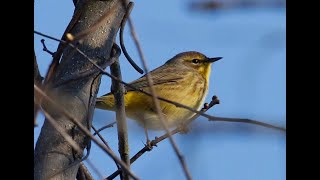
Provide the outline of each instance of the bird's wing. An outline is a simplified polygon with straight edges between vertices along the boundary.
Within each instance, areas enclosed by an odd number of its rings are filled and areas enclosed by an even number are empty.
[[[154,88],[156,86],[165,84],[178,82],[178,81],[183,79],[183,77],[170,77],[170,75],[162,74],[163,75],[152,76],[153,84]],[[138,89],[142,89],[148,87],[149,87],[146,77],[147,76],[142,76],[142,77],[130,83],[129,84],[133,87],[125,86],[126,93],[127,92],[131,91],[135,91]],[[112,94],[111,92],[108,93],[103,95],[102,97],[104,96],[108,96]],[[97,101],[101,100],[98,97]]]
[[[175,83],[179,81],[180,80],[182,80],[187,73],[190,73],[190,71],[182,71],[180,68],[179,73],[177,73],[177,69],[173,68],[175,67],[171,67],[165,68],[160,67],[150,72],[149,73],[152,78],[153,82],[153,86],[157,86],[171,83]],[[149,87],[146,77],[146,74],[138,79],[129,83],[132,87],[126,86],[125,85],[126,92],[132,91],[136,91],[136,89],[143,89]],[[113,93],[110,92],[102,96],[107,96]]]
[[[183,75],[168,73],[170,72],[150,72],[150,76],[151,76],[153,82],[153,86],[156,86],[171,83],[175,83],[183,79]],[[144,87],[149,87],[148,82],[146,78],[146,75],[145,75],[140,78],[130,83],[130,85],[137,89],[146,88]],[[126,86],[126,90],[129,91],[136,91],[133,88]]]

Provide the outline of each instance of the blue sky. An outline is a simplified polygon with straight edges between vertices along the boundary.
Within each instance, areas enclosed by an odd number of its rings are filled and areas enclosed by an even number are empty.
[[[194,50],[201,52],[209,56],[222,56],[223,60],[213,64],[207,103],[214,94],[218,96],[222,103],[206,112],[212,115],[230,117],[249,118],[281,126],[286,126],[286,21],[285,8],[233,9],[202,13],[190,11],[187,7],[187,1],[177,0],[150,1],[142,0],[136,2],[131,15],[150,70],[154,69],[179,52]],[[187,164],[194,179],[247,180],[282,180],[286,179],[286,135],[276,131],[250,125],[218,122],[209,122],[203,118],[199,118],[192,125],[191,131],[185,135],[177,134],[174,138],[186,159]],[[184,174],[168,140],[162,142],[150,152],[146,153],[132,165],[132,170],[142,179],[184,179]],[[73,1],[51,0],[46,1],[35,1],[34,24],[35,30],[60,38],[73,14]],[[112,161],[99,149],[93,145],[89,159],[98,169],[103,176],[110,175],[116,168]],[[130,152],[131,156],[141,149],[145,140],[143,129],[128,119]],[[51,59],[50,55],[42,51],[41,37],[35,35],[35,50],[41,74],[45,74]],[[115,113],[96,109],[93,122],[96,127],[100,127],[111,122],[115,119]],[[122,55],[120,59],[124,82],[129,82],[141,76],[129,64]],[[141,65],[135,46],[126,28],[124,35],[127,49],[136,62]],[[117,152],[117,144],[116,127],[103,132],[110,146]],[[103,77],[98,95],[109,92],[111,83],[109,77]],[[38,119],[39,127],[35,128],[34,133],[36,142],[44,117],[40,115]],[[50,40],[46,40],[46,44],[49,49],[55,51],[58,44]],[[151,137],[160,136],[163,131],[149,132]],[[97,180],[99,175],[91,171]]]

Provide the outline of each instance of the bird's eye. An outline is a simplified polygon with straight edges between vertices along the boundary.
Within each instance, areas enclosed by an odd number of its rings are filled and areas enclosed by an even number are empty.
[[[192,63],[196,64],[200,62],[199,61],[198,59],[194,59],[193,58]]]

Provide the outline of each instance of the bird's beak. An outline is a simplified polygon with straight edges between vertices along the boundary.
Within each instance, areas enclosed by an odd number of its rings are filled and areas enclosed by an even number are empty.
[[[212,63],[217,61],[223,58],[221,57],[216,57],[212,58],[207,58],[206,62]]]

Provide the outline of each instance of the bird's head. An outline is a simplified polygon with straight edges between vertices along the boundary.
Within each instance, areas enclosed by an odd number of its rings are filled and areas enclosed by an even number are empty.
[[[217,57],[209,58],[203,54],[195,51],[190,51],[186,52],[180,53],[175,56],[166,62],[166,64],[169,64],[174,63],[181,64],[181,63],[186,66],[190,67],[196,70],[202,75],[207,78],[209,77],[211,69],[210,64],[211,66],[211,63],[215,62],[223,58],[221,57]]]

